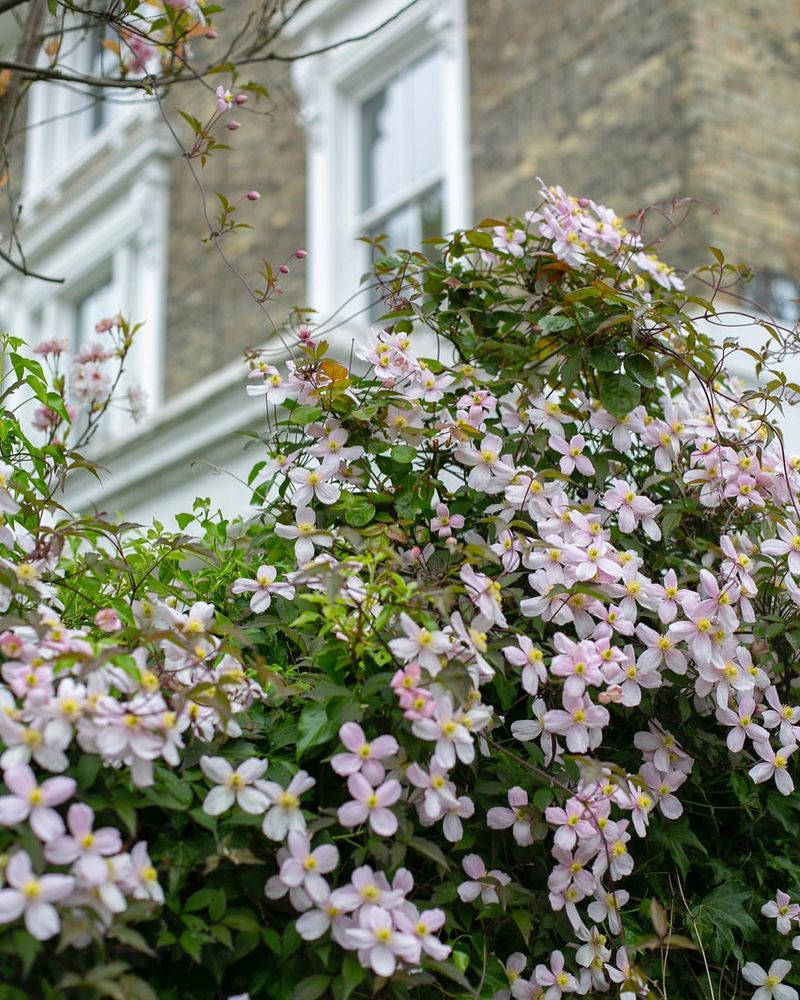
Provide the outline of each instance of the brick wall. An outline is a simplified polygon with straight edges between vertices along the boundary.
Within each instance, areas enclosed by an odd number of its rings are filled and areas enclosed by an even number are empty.
[[[689,192],[721,209],[710,221],[709,242],[722,247],[731,259],[746,261],[755,267],[784,273],[800,282],[800,50],[800,0],[728,0],[723,4],[707,0],[692,6],[692,38],[691,87],[695,126],[692,135]]]
[[[708,243],[723,247],[730,258],[789,275],[800,275],[800,22],[800,0],[727,0],[723,5],[714,0],[614,0],[600,5],[591,0],[521,3],[517,0],[469,0],[473,196],[477,216],[524,211],[536,201],[536,175],[629,212],[655,201],[687,196],[700,200],[681,235],[671,241],[669,257],[688,265],[704,260]]]
[[[253,284],[264,256],[275,266],[305,243],[305,136],[297,121],[297,101],[288,80],[288,71],[284,63],[242,69],[240,80],[255,79],[269,89],[271,101],[252,99],[234,114],[243,126],[236,133],[222,133],[235,151],[216,152],[202,169],[196,160],[194,166],[206,192],[210,211],[216,211],[216,190],[233,202],[250,190],[259,190],[261,201],[242,204],[237,219],[254,227],[237,231],[222,239],[222,247],[234,266]],[[172,191],[165,371],[167,397],[182,391],[241,355],[244,348],[265,342],[271,329],[265,315],[212,246],[201,243],[207,231],[203,217],[201,196],[185,161],[177,156],[171,170]],[[271,315],[280,323],[291,306],[304,305],[304,265],[295,261],[283,282],[284,294],[267,305]],[[172,103],[204,120],[213,106],[213,95],[192,83],[173,89]],[[188,145],[192,142],[190,129],[177,119],[180,138]],[[227,85],[228,80],[222,75],[217,79]],[[225,25],[231,21],[226,11]]]

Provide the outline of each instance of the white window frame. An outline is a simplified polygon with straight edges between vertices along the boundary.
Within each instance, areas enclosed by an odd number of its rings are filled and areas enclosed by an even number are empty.
[[[427,51],[436,47],[442,54],[443,197],[443,227],[445,232],[469,224],[471,214],[469,164],[466,16],[464,0],[422,0],[371,36],[292,64],[293,81],[302,103],[301,119],[308,135],[307,179],[308,299],[322,318],[338,310],[346,298],[359,290],[358,280],[369,265],[369,248],[357,241],[365,216],[360,207],[360,103]],[[297,51],[314,50],[370,31],[404,8],[404,0],[315,0],[290,22],[290,37]],[[367,306],[367,296],[364,292],[348,313]],[[357,328],[367,326],[363,317]],[[395,204],[402,204],[401,191]]]
[[[28,98],[27,129],[22,191],[26,211],[32,213],[57,190],[71,182],[91,162],[128,141],[129,133],[142,122],[154,122],[158,117],[157,101],[136,89],[108,88],[104,96],[112,110],[107,119],[96,132],[92,133],[90,121],[94,97],[89,89],[50,81],[32,84]],[[95,68],[91,63],[93,44],[92,34],[88,30],[78,37],[66,60],[66,68],[91,75]],[[67,154],[54,158],[53,150],[68,148]],[[108,63],[114,62],[114,56],[109,52]],[[47,57],[41,55],[42,64],[47,64]]]
[[[75,302],[96,272],[110,267],[118,310],[133,322],[144,322],[129,356],[129,366],[120,388],[139,382],[149,397],[148,410],[155,413],[163,398],[163,366],[169,221],[170,159],[175,150],[167,133],[140,119],[131,146],[117,144],[92,157],[91,166],[101,168],[72,184],[67,198],[54,186],[26,220],[19,234],[30,270],[66,280],[61,285],[26,277],[6,267],[0,275],[0,321],[7,330],[33,344],[44,336],[72,340]],[[134,426],[129,415],[112,407],[108,415],[108,430],[98,448],[133,432]],[[37,316],[41,316],[41,324],[33,324]]]

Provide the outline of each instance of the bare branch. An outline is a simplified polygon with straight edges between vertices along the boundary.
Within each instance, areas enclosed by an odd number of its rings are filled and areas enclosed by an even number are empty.
[[[32,270],[23,262],[15,260],[0,247],[0,258],[26,277],[32,277],[44,281],[57,284],[63,284],[66,279],[48,276]]]
[[[290,55],[284,55],[276,53],[269,53],[262,56],[255,56],[239,60],[237,65],[245,65],[255,63],[273,61],[291,63],[343,47],[352,43],[368,39],[402,16],[410,9],[417,4],[419,0],[411,0],[394,14],[373,28],[361,34],[348,37],[313,50]]]

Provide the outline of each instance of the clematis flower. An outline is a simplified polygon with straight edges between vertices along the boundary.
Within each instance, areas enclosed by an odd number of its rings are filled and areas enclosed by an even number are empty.
[[[283,840],[289,831],[306,829],[306,822],[300,807],[300,796],[317,784],[304,770],[300,770],[294,776],[286,789],[276,782],[259,780],[256,787],[267,796],[270,806],[265,815],[262,827],[264,834],[271,839],[279,841]]]
[[[329,505],[335,503],[341,495],[341,488],[335,483],[329,482],[338,467],[338,460],[327,460],[320,464],[304,467],[297,466],[289,471],[289,477],[296,487],[291,497],[291,503],[297,507],[307,507],[309,502],[315,497],[322,505]]]
[[[460,577],[466,588],[470,598],[487,624],[495,625],[506,629],[507,623],[502,611],[501,584],[487,575],[479,573],[470,565],[466,564],[460,570]]]
[[[482,902],[487,906],[493,903],[500,903],[494,882],[504,886],[509,884],[511,880],[510,876],[500,870],[487,870],[480,856],[473,854],[468,854],[462,861],[462,867],[470,879],[459,884],[456,891],[463,902],[471,902],[480,895]]]
[[[65,830],[64,822],[53,807],[61,804],[74,795],[76,784],[75,779],[64,777],[52,777],[38,785],[34,773],[27,764],[18,764],[4,771],[3,779],[11,794],[0,797],[0,825],[5,826],[17,825],[27,819],[33,831],[40,840],[47,842],[61,836]]]
[[[779,933],[785,935],[790,932],[793,921],[797,921],[800,916],[800,905],[792,903],[789,894],[778,889],[775,900],[770,900],[761,907],[761,914],[771,919],[776,919],[776,928]]]
[[[44,854],[47,860],[54,864],[65,865],[84,857],[98,858],[117,854],[122,851],[122,840],[119,831],[111,827],[105,827],[93,831],[94,819],[94,811],[85,803],[72,803],[67,814],[67,826],[69,833],[57,837],[45,843]]]
[[[344,890],[337,889],[331,892],[326,883],[323,891],[318,891],[317,887],[312,885],[308,894],[313,905],[296,920],[295,928],[302,939],[308,941],[317,940],[330,929],[333,940],[344,949],[352,947],[346,935],[347,930],[353,926],[353,921],[347,914],[358,908],[358,904],[344,898]]]
[[[794,783],[787,769],[789,756],[797,750],[797,743],[780,747],[778,751],[774,751],[768,741],[757,741],[754,745],[754,750],[763,760],[750,768],[748,773],[755,783],[763,783],[773,777],[778,790],[784,795],[790,795],[794,789]]]
[[[542,964],[537,965],[534,971],[534,978],[538,985],[545,989],[544,997],[548,1000],[559,1000],[566,993],[573,993],[576,989],[576,983],[573,976],[565,971],[564,956],[557,950],[551,953],[549,967]]]
[[[356,723],[350,722],[342,725],[339,731],[339,737],[349,752],[336,754],[331,760],[331,766],[336,773],[342,776],[348,776],[359,771],[373,787],[381,783],[385,775],[385,769],[381,761],[398,753],[399,745],[394,737],[387,735],[381,736],[372,741],[367,741],[363,729]]]
[[[130,875],[126,881],[128,887],[135,899],[150,899],[160,904],[164,903],[165,896],[163,890],[158,881],[158,874],[151,861],[147,847],[147,842],[140,842],[135,845],[130,853],[131,861]]]
[[[442,503],[438,503],[436,509],[436,516],[432,520],[430,526],[431,531],[437,533],[440,539],[446,539],[451,537],[454,530],[459,530],[464,527],[465,520],[463,516],[458,514],[451,514],[448,506]]]
[[[263,814],[270,805],[270,801],[264,792],[252,786],[264,773],[267,767],[267,761],[254,758],[247,759],[234,770],[228,761],[220,757],[203,756],[200,760],[200,766],[205,776],[218,786],[207,794],[202,807],[206,814],[216,816],[228,811],[235,803],[246,813],[257,815]]]
[[[412,732],[420,739],[436,741],[435,758],[442,767],[449,771],[455,766],[456,758],[468,764],[472,762],[475,754],[472,734],[458,719],[454,710],[451,696],[449,694],[437,700],[432,717],[416,720],[412,724]]]
[[[791,962],[784,960],[775,960],[766,972],[758,963],[748,962],[742,968],[742,976],[749,983],[758,987],[752,996],[752,1000],[798,1000],[798,992],[793,988],[783,983],[783,979],[788,975],[792,968]]]
[[[313,559],[316,547],[330,548],[333,543],[333,536],[321,529],[316,528],[316,513],[313,509],[306,507],[298,507],[296,511],[296,524],[292,525],[276,522],[274,532],[280,537],[288,539],[296,538],[295,547],[295,555],[298,565],[303,566]]]
[[[348,779],[348,789],[353,798],[340,807],[337,814],[340,824],[346,827],[358,826],[368,820],[372,830],[380,836],[391,836],[397,831],[398,825],[397,816],[388,808],[399,800],[402,788],[397,780],[391,779],[374,788],[361,773],[352,773]]]
[[[502,456],[503,442],[496,434],[486,434],[479,449],[471,444],[461,444],[456,448],[455,455],[456,460],[471,468],[467,481],[471,488],[485,493],[498,492],[514,477],[514,469],[512,461],[508,456]]]
[[[276,583],[277,568],[267,565],[261,565],[258,570],[255,579],[238,578],[231,589],[232,593],[239,594],[254,591],[253,595],[250,601],[250,608],[255,614],[264,611],[270,606],[273,595],[283,596],[287,600],[292,600],[295,595],[295,587],[289,583]]]
[[[30,858],[26,852],[19,850],[11,858],[5,872],[8,887],[0,890],[0,924],[10,923],[23,916],[26,929],[36,939],[42,941],[54,937],[60,930],[60,920],[57,909],[53,904],[65,900],[72,892],[75,882],[72,876],[57,874],[48,874],[37,877],[33,870]]]
[[[487,814],[487,824],[490,829],[499,830],[511,828],[514,839],[519,846],[530,846],[533,842],[531,826],[531,817],[524,812],[528,804],[528,796],[526,791],[517,785],[508,790],[508,802],[510,808],[502,807],[495,807],[490,809]]]
[[[421,950],[421,942],[413,936],[396,930],[390,913],[375,905],[366,911],[360,911],[358,926],[347,929],[346,935],[352,946],[358,949],[364,964],[369,966],[378,976],[389,977],[395,972],[398,958],[410,964],[419,961]]]
[[[560,471],[566,475],[570,475],[577,469],[581,474],[590,476],[595,474],[595,469],[589,458],[582,454],[587,444],[582,434],[573,435],[569,442],[562,436],[555,434],[551,434],[548,446],[563,456],[559,463]]]
[[[793,575],[800,576],[800,534],[796,525],[791,522],[785,524],[779,523],[777,527],[778,538],[766,540],[761,545],[761,551],[767,555],[778,556],[788,555],[788,568]]]
[[[328,886],[322,876],[331,872],[338,865],[339,857],[338,849],[334,845],[326,844],[311,850],[311,839],[305,831],[289,831],[287,842],[288,846],[288,855],[281,865],[280,878],[285,885],[290,888],[302,887],[312,900],[323,896]]]
[[[400,617],[400,622],[406,636],[390,640],[389,647],[393,654],[403,662],[415,661],[434,677],[441,667],[439,657],[449,651],[450,643],[446,636],[439,630],[430,631],[425,627],[417,625],[404,611]]]
[[[398,929],[418,940],[422,951],[437,961],[444,961],[451,952],[451,948],[440,941],[435,935],[444,925],[446,917],[444,911],[438,908],[424,911],[420,913],[413,904],[409,904],[407,909],[396,911],[395,919]]]

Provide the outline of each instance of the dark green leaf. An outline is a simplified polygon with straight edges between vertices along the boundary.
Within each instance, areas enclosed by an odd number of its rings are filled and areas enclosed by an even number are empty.
[[[600,401],[603,407],[614,416],[621,418],[629,414],[638,404],[640,400],[640,387],[624,374],[600,373],[599,377]]]

